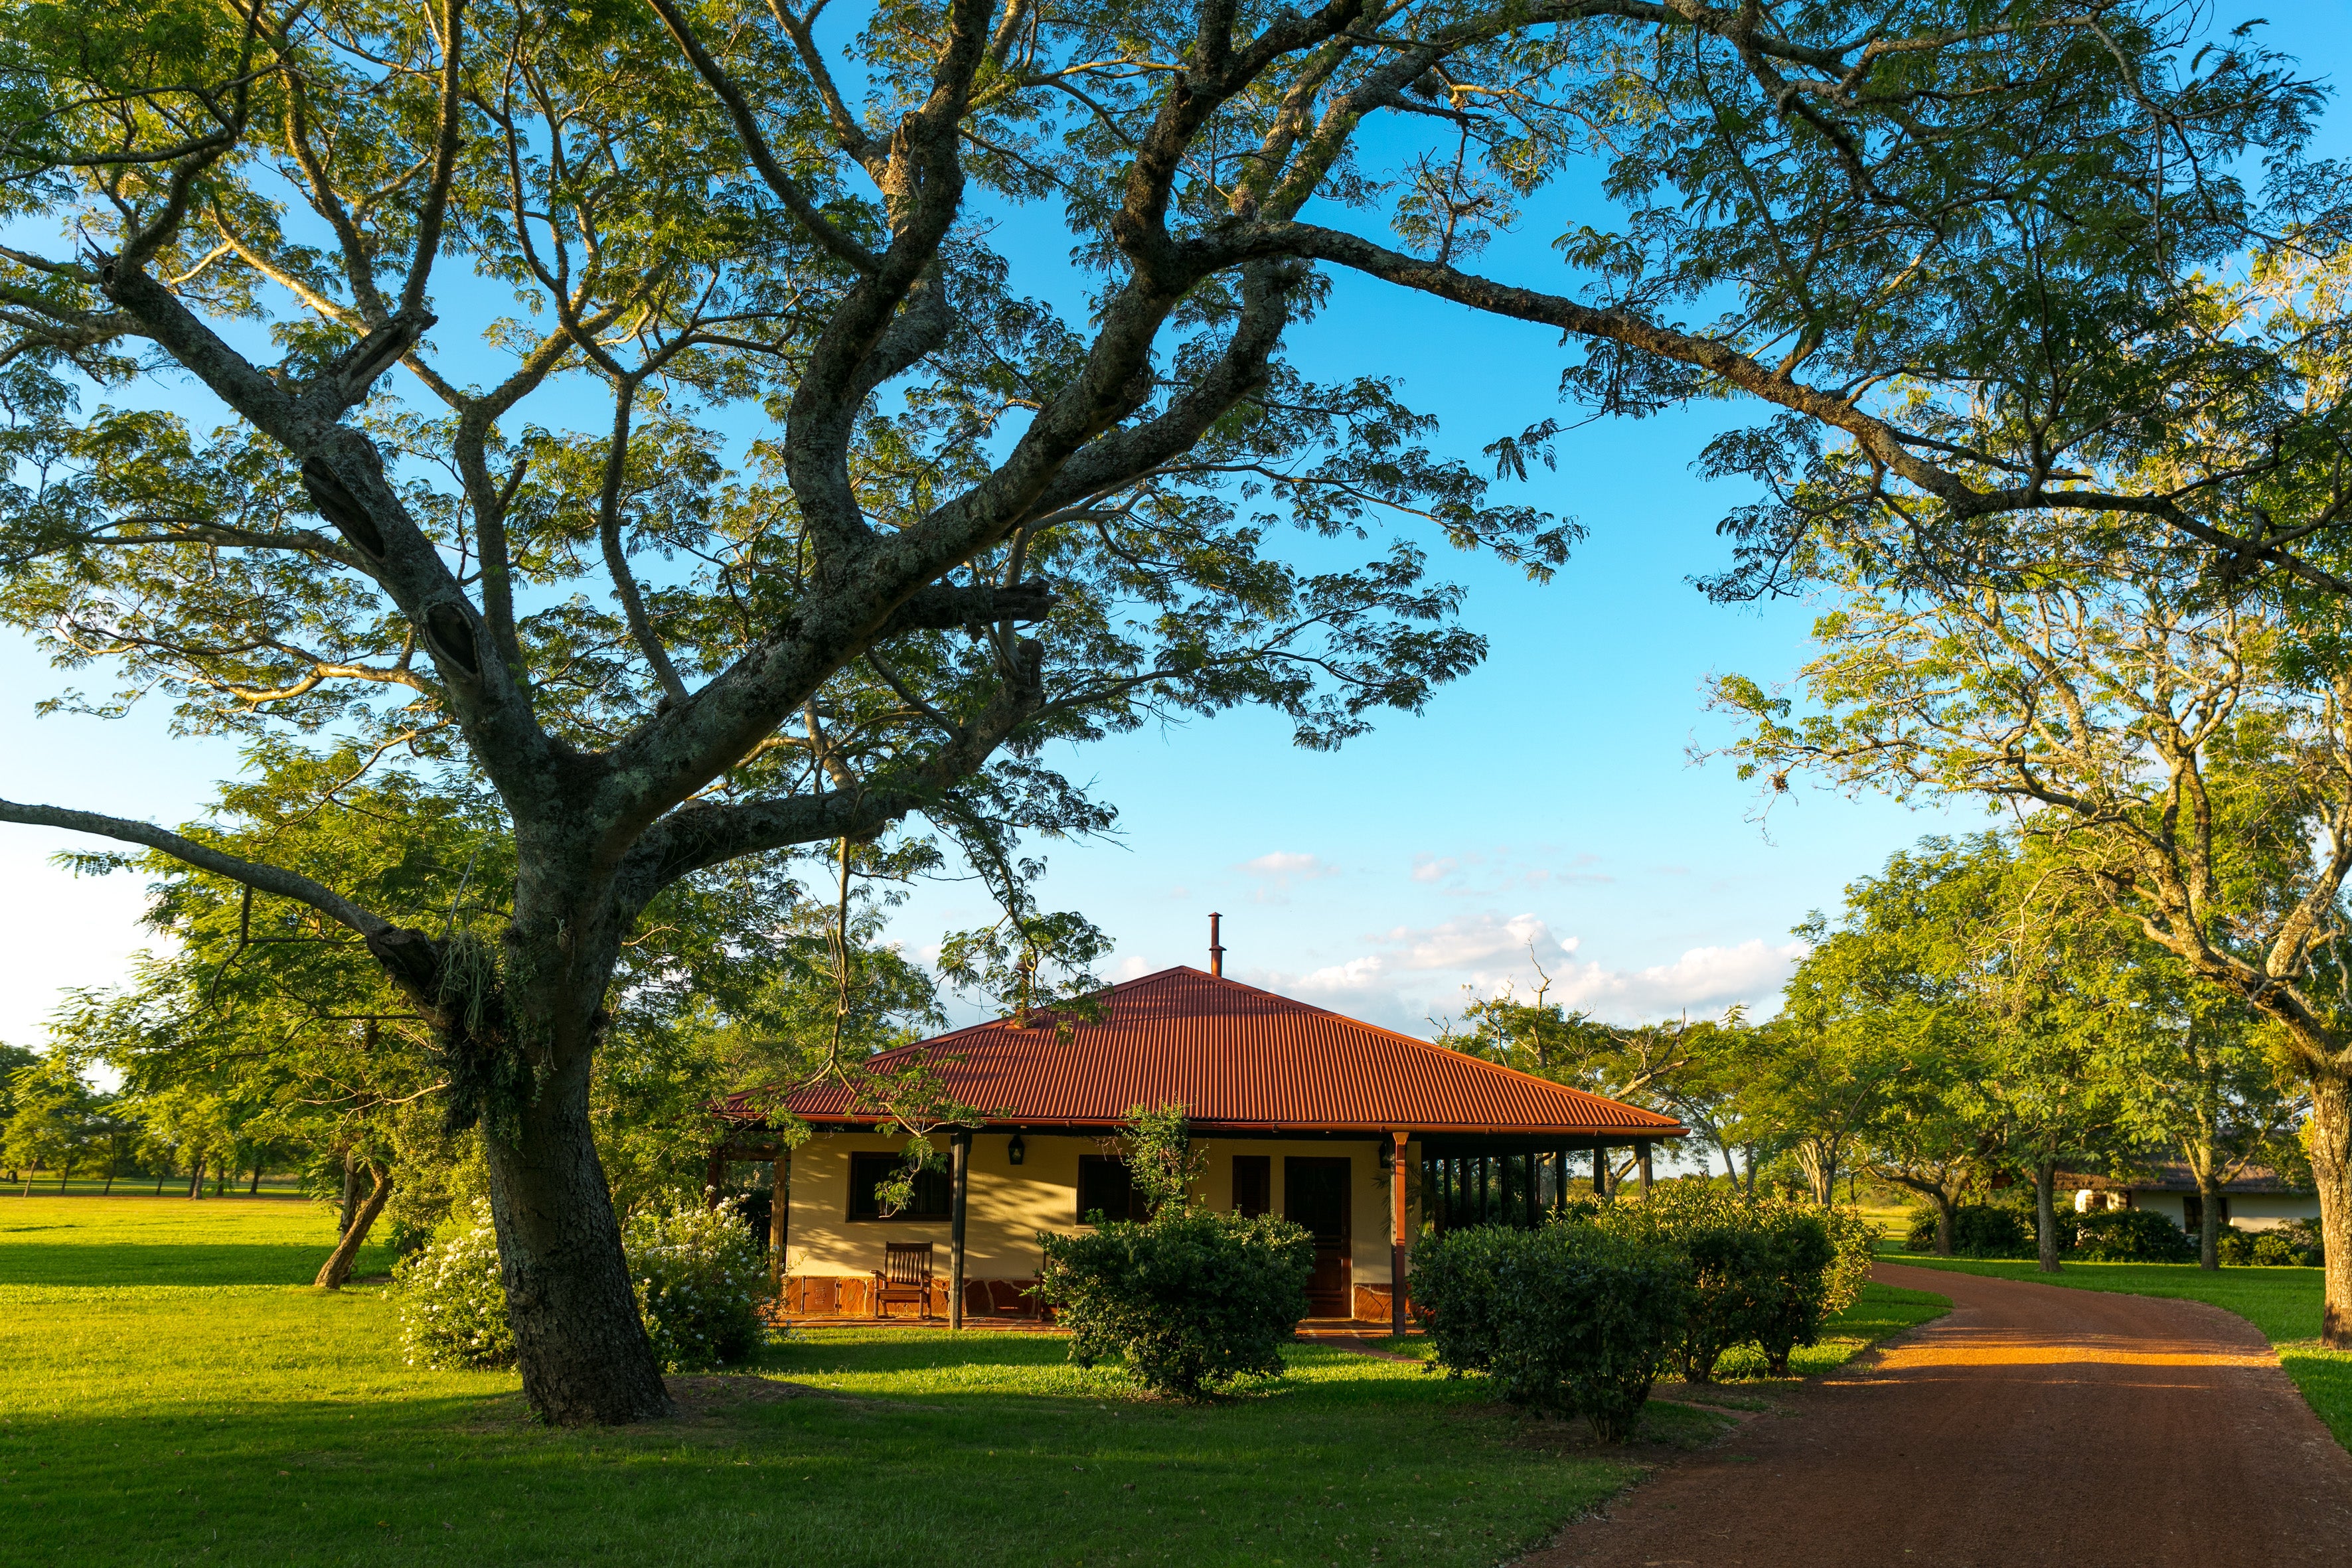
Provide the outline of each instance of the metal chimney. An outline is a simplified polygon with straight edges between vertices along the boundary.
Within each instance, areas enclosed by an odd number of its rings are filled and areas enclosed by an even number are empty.
[[[1221,913],[1212,912],[1209,918],[1211,926],[1209,952],[1212,975],[1222,977],[1224,949],[1220,941]]]

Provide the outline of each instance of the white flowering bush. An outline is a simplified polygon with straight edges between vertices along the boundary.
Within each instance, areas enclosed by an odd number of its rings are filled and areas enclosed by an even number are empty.
[[[408,1363],[444,1367],[500,1367],[512,1364],[515,1351],[491,1216],[487,1202],[477,1201],[469,1223],[404,1258],[394,1268],[403,1351]]]
[[[767,1340],[767,1328],[758,1310],[768,1286],[765,1252],[730,1200],[712,1210],[687,1200],[671,1208],[633,1214],[623,1225],[623,1242],[638,1310],[665,1371],[692,1371],[744,1360]],[[500,1367],[512,1364],[515,1351],[488,1202],[477,1202],[467,1227],[450,1232],[398,1265],[395,1271],[404,1353],[410,1363],[443,1367]]]
[[[688,1200],[668,1210],[645,1210],[632,1215],[623,1226],[623,1238],[641,1316],[665,1371],[690,1371],[742,1361],[766,1342],[767,1329],[758,1308],[769,1287],[765,1252],[730,1199],[710,1209]]]

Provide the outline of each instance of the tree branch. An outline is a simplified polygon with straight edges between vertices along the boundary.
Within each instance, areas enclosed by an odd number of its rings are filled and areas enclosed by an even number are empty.
[[[144,846],[254,889],[307,904],[364,937],[373,938],[393,930],[390,922],[309,878],[285,869],[247,861],[150,824],[66,808],[0,801],[0,821],[60,828]]]

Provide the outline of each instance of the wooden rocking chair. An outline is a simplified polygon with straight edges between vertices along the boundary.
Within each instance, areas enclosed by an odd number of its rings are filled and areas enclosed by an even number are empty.
[[[873,1274],[873,1315],[878,1319],[885,1316],[885,1305],[891,1300],[914,1300],[919,1304],[923,1321],[930,1319],[933,1273],[933,1243],[885,1243],[884,1268]]]

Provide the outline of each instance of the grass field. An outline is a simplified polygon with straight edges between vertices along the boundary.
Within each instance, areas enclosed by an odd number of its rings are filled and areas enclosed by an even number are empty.
[[[2032,1261],[1945,1259],[1930,1256],[1888,1254],[1889,1261],[2071,1288],[2205,1301],[2247,1319],[2276,1346],[2283,1367],[2339,1441],[2352,1450],[2352,1354],[2320,1350],[2316,1343],[2321,1320],[2322,1281],[2317,1268],[2243,1267],[2205,1271],[2191,1264],[2128,1264],[2070,1263],[2056,1276],[2042,1275]]]
[[[194,1286],[309,1285],[333,1248],[333,1220],[324,1206],[297,1201],[75,1196],[20,1198],[12,1191],[0,1197],[0,1286]],[[390,1269],[390,1249],[375,1244],[362,1249],[353,1270],[361,1278]]]
[[[681,1381],[687,1416],[621,1431],[553,1432],[529,1421],[510,1373],[446,1373],[403,1365],[395,1352],[393,1306],[380,1288],[324,1295],[293,1285],[313,1274],[331,1230],[316,1207],[35,1198],[0,1201],[0,1553],[14,1564],[672,1563],[705,1568],[804,1559],[877,1568],[921,1561],[1018,1564],[1491,1563],[1534,1544],[1636,1473],[1623,1458],[1593,1451],[1580,1425],[1528,1423],[1490,1404],[1481,1383],[1433,1376],[1419,1365],[1301,1344],[1287,1373],[1212,1407],[1178,1407],[1134,1398],[1116,1373],[1074,1368],[1056,1337],[891,1330],[814,1331],[764,1352],[756,1377]],[[1906,1326],[1922,1308],[1915,1293],[1874,1293],[1838,1331],[1848,1340]],[[1704,1441],[1722,1425],[1707,1412],[1655,1405],[1648,1436],[1665,1443]]]

